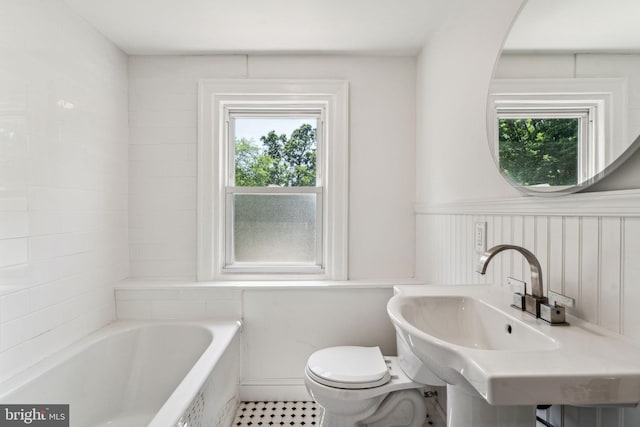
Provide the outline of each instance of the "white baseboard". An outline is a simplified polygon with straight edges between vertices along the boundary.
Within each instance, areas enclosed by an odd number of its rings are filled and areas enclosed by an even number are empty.
[[[309,401],[313,400],[307,391],[302,378],[298,381],[294,380],[273,382],[268,381],[254,382],[245,382],[240,385],[240,401]]]

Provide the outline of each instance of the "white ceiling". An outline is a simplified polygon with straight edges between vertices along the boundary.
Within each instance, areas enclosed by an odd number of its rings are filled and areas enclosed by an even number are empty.
[[[417,54],[431,34],[465,3],[460,0],[64,0],[82,17],[129,54],[195,54],[218,53],[340,53]],[[640,51],[640,0],[530,0],[516,21],[505,45],[507,50],[568,51],[598,50],[603,51]]]
[[[459,1],[443,0],[64,0],[81,16],[126,52],[130,54],[279,52],[382,53],[414,54],[419,51],[428,35],[442,22],[442,17]]]
[[[597,51],[640,51],[640,0],[529,0],[516,20],[504,46],[506,50],[519,51],[564,51],[574,52]]]

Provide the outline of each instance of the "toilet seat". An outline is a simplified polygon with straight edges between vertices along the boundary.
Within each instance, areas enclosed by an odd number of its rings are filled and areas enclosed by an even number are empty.
[[[422,427],[427,415],[425,400],[423,394],[424,385],[412,381],[402,370],[396,356],[382,356],[379,347],[334,347],[317,351],[309,357],[305,369],[304,382],[307,390],[312,398],[323,410],[319,422],[321,427],[356,427],[364,425],[375,427],[395,425],[401,425],[409,427]]]
[[[309,357],[306,368],[307,375],[315,381],[326,386],[345,389],[363,389],[379,387],[387,383],[391,378],[388,367],[379,347],[342,346],[326,348],[315,352]]]

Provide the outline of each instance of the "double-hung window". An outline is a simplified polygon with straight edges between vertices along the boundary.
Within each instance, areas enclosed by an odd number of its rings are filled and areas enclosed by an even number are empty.
[[[324,108],[280,107],[276,109],[252,106],[248,108],[226,107],[226,117],[228,156],[228,170],[226,175],[225,228],[225,270],[240,272],[320,272],[324,266],[323,253],[323,186],[322,177]]]
[[[198,261],[199,280],[296,279],[346,279],[347,231],[347,88],[344,82],[328,81],[204,80],[200,84]]]

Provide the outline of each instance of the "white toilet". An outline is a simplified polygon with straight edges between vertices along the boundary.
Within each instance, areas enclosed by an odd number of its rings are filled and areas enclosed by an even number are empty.
[[[378,427],[422,427],[426,417],[426,406],[422,390],[424,385],[412,381],[401,369],[396,357],[384,357],[378,347],[341,346],[322,349],[312,354],[308,359],[305,371],[305,382],[307,389],[323,411],[320,427],[353,427],[357,426]]]

